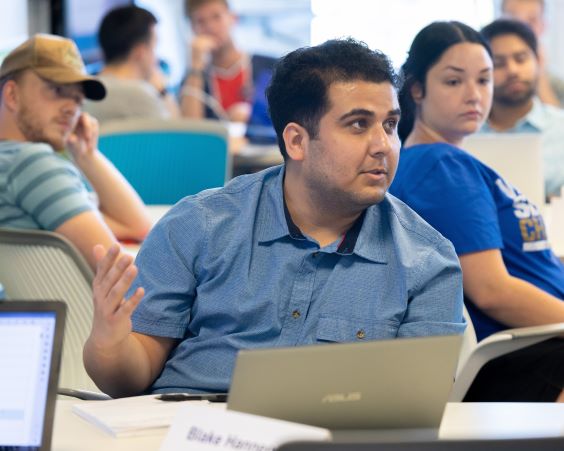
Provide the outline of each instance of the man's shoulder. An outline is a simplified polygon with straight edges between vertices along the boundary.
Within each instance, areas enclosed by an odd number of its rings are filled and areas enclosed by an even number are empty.
[[[180,201],[173,209],[178,213],[185,214],[189,211],[193,214],[197,212],[213,217],[224,218],[227,216],[233,216],[237,217],[244,211],[247,215],[252,214],[262,194],[265,190],[274,189],[281,171],[281,166],[277,166],[252,174],[242,175],[234,178],[227,183],[224,187],[205,190],[195,195],[189,196]]]
[[[134,91],[141,90],[148,90],[152,85],[146,81],[141,79],[125,79],[112,76],[106,76],[102,75],[98,77],[104,84],[109,90],[115,89],[118,90],[130,90]]]
[[[0,144],[0,155],[4,164],[8,164],[9,168],[12,172],[22,165],[32,164],[34,161],[44,160],[58,161],[62,159],[57,157],[51,146],[45,143],[22,142],[16,141],[5,141]]]
[[[551,105],[545,104],[541,104],[543,112],[551,121],[551,126],[558,126],[558,129],[564,134],[564,128],[562,128],[562,120],[564,120],[564,109]]]
[[[53,148],[49,144],[45,143],[36,142],[20,141],[14,141],[8,140],[0,142],[0,152],[5,154],[10,153],[16,155],[24,155],[43,154],[45,153],[54,154]]]
[[[160,101],[159,96],[157,91],[151,84],[144,80],[130,79],[121,79],[116,77],[102,76],[99,79],[103,82],[107,89],[107,97],[102,101],[106,103],[108,102],[121,101],[127,99],[134,103],[138,103],[145,99],[150,99],[154,101]]]
[[[533,106],[523,119],[521,123],[533,125],[539,132],[547,132],[553,135],[561,136],[564,135],[564,128],[562,128],[562,123],[564,120],[564,110],[558,107],[544,103],[536,96],[533,100]],[[514,131],[528,131],[521,126],[521,128],[515,127]]]
[[[450,242],[439,232],[428,223],[416,212],[400,199],[387,192],[385,199],[382,204],[388,212],[392,233],[397,236],[398,232],[402,234],[414,243],[418,243],[423,246],[435,246],[450,245]]]

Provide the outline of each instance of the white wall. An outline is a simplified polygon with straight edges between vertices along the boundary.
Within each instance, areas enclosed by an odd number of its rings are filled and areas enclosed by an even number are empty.
[[[564,79],[564,1],[560,0],[546,0],[546,9],[547,29],[543,41],[549,64],[550,71],[558,75]]]
[[[0,62],[9,51],[27,39],[28,35],[28,6],[26,1],[4,0],[0,0]]]

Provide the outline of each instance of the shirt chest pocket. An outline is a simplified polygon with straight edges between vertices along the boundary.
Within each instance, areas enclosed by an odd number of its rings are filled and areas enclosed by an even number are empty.
[[[321,317],[319,321],[316,336],[317,342],[350,342],[366,340],[387,339],[397,338],[399,323],[383,320],[378,321],[339,319],[341,318]]]

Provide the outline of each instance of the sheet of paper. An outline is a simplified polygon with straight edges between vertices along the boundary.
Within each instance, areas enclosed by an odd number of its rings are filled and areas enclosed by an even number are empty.
[[[73,412],[93,424],[99,427],[107,433],[116,437],[147,435],[162,433],[162,429],[169,427],[178,409],[187,403],[196,404],[210,405],[209,401],[194,401],[166,402],[155,399],[156,394],[105,401],[87,401],[79,403],[73,405]],[[214,403],[212,408],[225,409],[225,405],[221,403]]]

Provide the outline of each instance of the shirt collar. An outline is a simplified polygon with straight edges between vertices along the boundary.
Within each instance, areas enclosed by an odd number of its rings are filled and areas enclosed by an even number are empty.
[[[267,242],[276,240],[286,236],[291,235],[286,218],[283,191],[283,184],[285,173],[285,165],[280,165],[278,173],[270,182],[266,182],[263,195],[263,201],[259,202],[257,218],[257,238],[259,242]]]
[[[360,216],[346,233],[337,248],[336,253],[343,255],[355,254],[368,260],[377,262],[386,263],[385,252],[384,228],[382,210],[388,208],[388,201],[386,199],[379,204],[370,207]],[[259,204],[257,236],[259,243],[273,241],[288,236],[297,240],[306,240],[306,238],[292,219],[284,201],[283,186],[285,168],[282,164],[279,172],[271,183],[267,184],[264,195],[266,201]]]
[[[533,98],[533,106],[531,110],[523,120],[523,121],[528,123],[537,129],[542,132],[546,128],[547,124],[546,118],[544,112],[545,109],[544,106],[538,97]]]
[[[546,126],[545,108],[544,106],[538,97],[533,97],[533,105],[531,109],[524,117],[517,121],[515,125],[507,132],[542,132]],[[487,121],[483,125],[481,131],[484,132],[496,132]]]
[[[365,210],[356,241],[354,245],[353,253],[367,260],[378,263],[387,263],[388,259],[387,257],[389,244],[393,239],[389,222],[389,214],[386,214],[390,208],[390,204],[386,193],[386,197],[379,203],[371,206]]]

